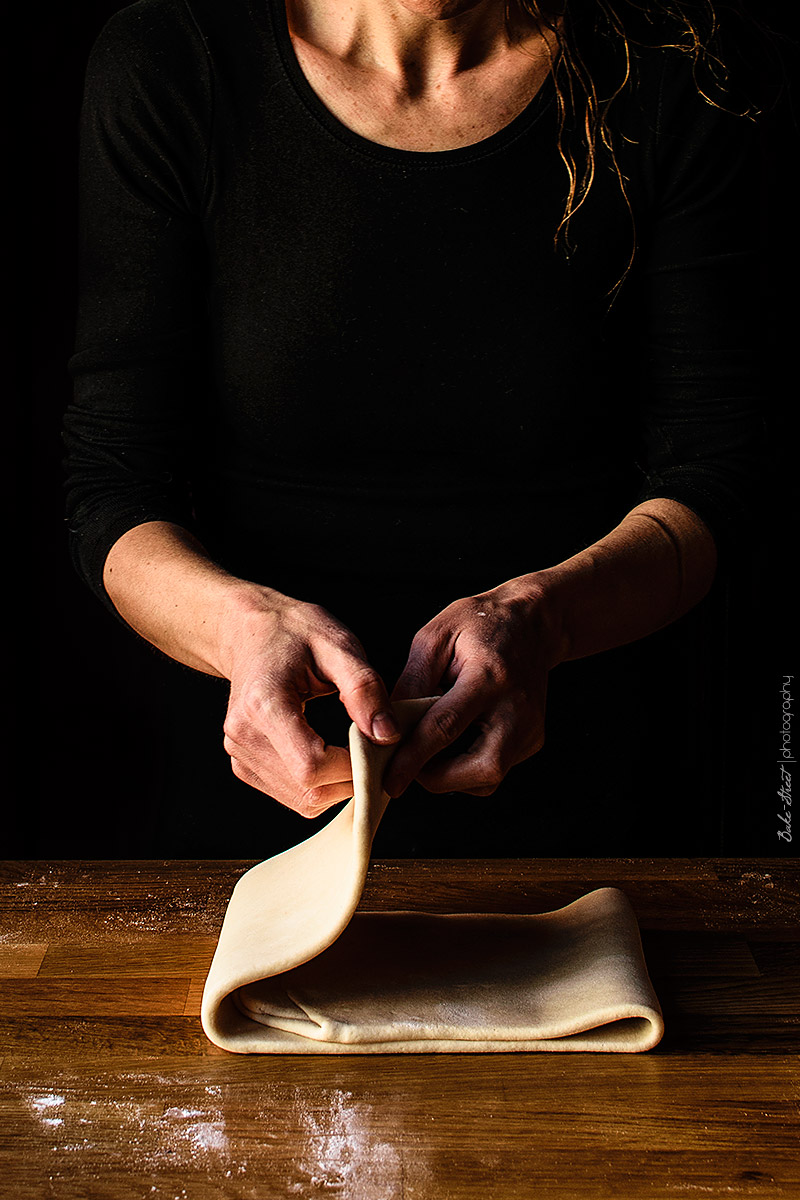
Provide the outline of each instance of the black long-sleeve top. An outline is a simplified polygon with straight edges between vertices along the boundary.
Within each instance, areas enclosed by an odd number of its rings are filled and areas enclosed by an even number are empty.
[[[294,56],[281,0],[140,0],[111,19],[94,48],[88,72],[82,134],[82,295],[74,359],[75,398],[66,419],[70,525],[75,564],[100,597],[106,552],[128,528],[161,518],[186,526],[232,572],[326,606],[358,635],[391,688],[415,631],[449,601],[559,561],[600,537],[645,497],[672,497],[700,514],[725,557],[747,533],[758,455],[756,296],[756,169],[751,126],[700,99],[687,61],[676,51],[638,50],[633,63],[636,87],[615,102],[618,159],[631,211],[602,152],[591,194],[572,222],[570,254],[552,244],[568,188],[557,146],[557,108],[552,80],[504,130],[476,145],[436,154],[379,147],[342,126],[313,93]],[[716,852],[717,790],[706,777],[716,711],[702,679],[705,630],[675,627],[640,644],[559,668],[551,677],[546,748],[513,771],[492,801],[408,794],[391,808],[379,832],[379,853],[683,853],[680,829],[693,831],[692,852]],[[201,856],[224,851],[199,839],[202,805],[247,804],[220,744],[224,698],[205,694],[211,684],[190,673],[178,679],[163,805],[178,842]],[[258,853],[270,853],[307,835],[306,826],[281,833],[274,804],[258,822]],[[620,82],[615,55],[586,44],[601,98]],[[630,257],[635,227],[636,260],[612,306],[608,298]]]
[[[342,126],[315,96],[294,58],[281,0],[140,0],[111,19],[95,46],[89,67],[83,121],[82,300],[74,359],[75,398],[65,425],[70,462],[69,521],[77,566],[100,595],[105,554],[128,527],[162,518],[186,525],[230,570],[308,598],[330,600],[364,579],[473,590],[560,560],[602,535],[639,500],[660,495],[677,499],[700,514],[724,550],[746,519],[758,420],[753,415],[752,271],[755,225],[748,124],[701,101],[684,58],[673,52],[639,52],[634,94],[616,102],[620,160],[631,212],[603,158],[589,199],[573,221],[571,254],[552,245],[566,196],[566,173],[558,154],[552,80],[508,127],[476,145],[438,154],[377,146]],[[635,226],[636,264],[609,311],[609,293],[628,261]]]

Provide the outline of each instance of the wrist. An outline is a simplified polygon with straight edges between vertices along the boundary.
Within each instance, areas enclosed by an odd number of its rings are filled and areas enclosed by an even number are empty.
[[[543,570],[510,579],[484,595],[494,598],[512,612],[519,614],[532,631],[543,651],[547,670],[551,669],[569,657],[569,640],[565,624],[565,615],[556,573],[550,570]]]
[[[262,646],[270,636],[270,631],[277,623],[280,613],[288,606],[296,602],[274,589],[237,578],[230,580],[218,609],[215,639],[216,649],[214,667],[224,678],[231,679],[236,659],[250,647]]]

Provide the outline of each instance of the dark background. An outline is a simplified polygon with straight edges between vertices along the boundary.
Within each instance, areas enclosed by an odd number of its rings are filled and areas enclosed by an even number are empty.
[[[263,812],[262,798],[229,777],[219,726],[197,723],[196,734],[206,753],[194,755],[175,743],[193,735],[192,705],[224,711],[225,686],[172,664],[106,613],[75,575],[68,558],[61,480],[60,420],[70,394],[66,365],[72,349],[76,268],[76,146],[84,67],[91,45],[107,18],[122,5],[114,0],[86,0],[41,13],[34,47],[29,160],[32,243],[25,270],[32,285],[33,397],[22,441],[33,448],[20,489],[23,556],[11,567],[11,593],[20,599],[10,638],[24,654],[19,678],[10,671],[6,684],[22,729],[10,749],[11,776],[20,769],[20,785],[12,789],[3,857],[260,857],[269,852],[247,814]],[[689,645],[705,654],[703,697],[689,717],[700,724],[697,795],[723,811],[714,833],[716,853],[757,855],[792,854],[795,847],[777,838],[777,748],[781,681],[798,666],[794,415],[797,407],[798,236],[797,21],[792,4],[758,4],[758,13],[791,38],[782,47],[791,91],[763,123],[764,263],[767,303],[763,354],[772,455],[771,489],[765,498],[762,536],[733,579],[715,594]],[[214,793],[243,805],[244,819],[223,817],[219,832],[205,842],[184,832],[203,818],[192,813],[192,795],[214,804]],[[657,842],[659,854],[699,850],[688,822],[680,837]],[[287,843],[307,835],[309,825],[282,812],[274,817]],[[644,781],[640,820],[655,829],[664,818],[650,806]],[[685,709],[673,717],[676,739],[688,715]],[[31,674],[35,682],[35,703],[23,700]],[[704,637],[709,619],[715,631],[709,644]],[[800,697],[800,677],[794,677],[793,694]],[[620,838],[621,853],[636,845]],[[654,774],[669,764],[653,761]]]

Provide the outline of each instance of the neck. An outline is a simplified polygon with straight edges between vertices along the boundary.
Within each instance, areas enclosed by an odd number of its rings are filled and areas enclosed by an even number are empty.
[[[489,61],[494,56],[537,35],[533,19],[519,18],[512,23],[507,20],[505,0],[334,0],[287,0],[288,22],[293,35],[354,67],[383,71],[392,76],[403,89],[412,92],[434,87],[461,73]]]

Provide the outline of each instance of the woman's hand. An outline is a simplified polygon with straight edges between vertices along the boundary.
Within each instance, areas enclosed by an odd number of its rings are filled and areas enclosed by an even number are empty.
[[[561,640],[544,591],[533,575],[512,580],[488,592],[454,602],[433,619],[414,638],[407,663],[391,697],[400,699],[441,694],[390,761],[384,784],[390,796],[400,795],[415,777],[431,792],[457,791],[482,796],[492,794],[513,766],[536,753],[543,745],[546,689],[549,670],[561,658]]]
[[[341,623],[319,606],[300,602],[270,590],[255,588],[248,591],[243,612],[241,601],[225,624],[225,673],[232,683],[223,742],[237,777],[306,817],[318,816],[333,804],[352,795],[350,758],[346,748],[326,745],[304,718],[305,701],[337,691],[349,715],[364,735],[379,744],[390,744],[399,738],[384,684],[367,661],[361,644]]]
[[[461,791],[478,795],[490,795],[513,766],[535,753],[543,743],[546,684],[549,671],[558,663],[595,654],[646,636],[683,615],[707,593],[716,570],[716,548],[712,535],[699,517],[677,501],[659,497],[639,504],[607,535],[557,566],[514,579],[488,592],[452,603],[417,634],[406,666],[393,693],[394,699],[443,693],[392,758],[384,782],[389,795],[398,796],[415,776],[431,791]],[[470,741],[453,755],[453,743],[469,730]],[[450,748],[450,756],[435,757]]]
[[[319,606],[298,601],[274,590],[233,576],[209,558],[203,546],[184,528],[168,522],[152,521],[130,529],[112,546],[105,563],[104,582],[109,597],[128,624],[173,659],[209,674],[229,679],[232,684],[223,740],[237,777],[303,815],[313,816],[352,794],[349,754],[343,747],[329,746],[307,725],[303,711],[306,700],[338,691],[348,714],[367,738],[383,745],[399,740],[385,685],[367,661],[360,643],[340,622]]]

